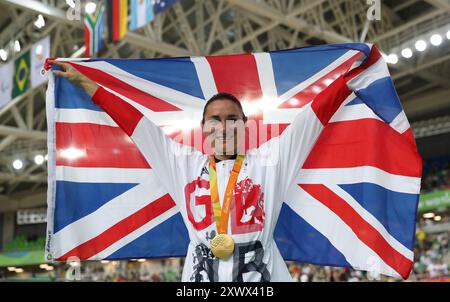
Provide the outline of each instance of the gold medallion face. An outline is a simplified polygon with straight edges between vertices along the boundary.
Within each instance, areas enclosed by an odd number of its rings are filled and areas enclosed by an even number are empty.
[[[215,256],[220,259],[225,259],[232,255],[234,250],[234,241],[231,236],[230,236],[226,234],[219,234],[214,237],[211,243],[211,249],[214,255]]]

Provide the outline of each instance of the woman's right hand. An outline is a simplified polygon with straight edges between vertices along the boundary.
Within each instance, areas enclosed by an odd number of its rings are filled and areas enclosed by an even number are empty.
[[[59,66],[62,70],[52,70],[53,74],[60,76],[82,87],[87,93],[91,98],[99,86],[93,81],[88,78],[82,74],[69,63],[62,62],[60,61],[50,60],[47,62],[51,65]]]

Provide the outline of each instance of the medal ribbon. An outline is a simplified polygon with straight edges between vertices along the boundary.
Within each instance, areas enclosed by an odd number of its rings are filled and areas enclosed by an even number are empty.
[[[218,191],[216,165],[215,161],[214,156],[210,156],[210,181],[211,201],[215,219],[217,230],[219,234],[226,234],[227,232],[228,221],[230,209],[233,193],[242,164],[244,160],[244,155],[240,154],[236,157],[228,182],[224,196],[223,205],[221,210],[221,208]]]

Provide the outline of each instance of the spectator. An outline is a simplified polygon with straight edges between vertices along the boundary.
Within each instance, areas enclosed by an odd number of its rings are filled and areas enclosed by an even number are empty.
[[[430,278],[434,278],[443,277],[448,275],[448,265],[443,263],[442,260],[435,258],[437,259],[433,259],[432,263],[428,265],[427,269],[426,269],[428,273]]]

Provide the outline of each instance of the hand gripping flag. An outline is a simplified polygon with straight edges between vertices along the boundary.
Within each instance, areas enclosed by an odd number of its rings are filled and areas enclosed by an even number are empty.
[[[368,44],[335,44],[253,54],[160,59],[86,59],[69,61],[73,66],[88,77],[134,106],[139,117],[129,116],[127,122],[132,128],[142,115],[162,127],[167,135],[177,140],[180,128],[189,129],[192,120],[200,121],[204,102],[217,92],[231,92],[242,101],[250,120],[256,120],[286,129],[303,106],[310,106],[324,126],[290,187],[287,197],[283,204],[274,235],[275,240],[284,259],[323,265],[348,267],[376,272],[406,279],[412,269],[416,211],[420,188],[421,162],[410,127],[397,95],[386,64],[375,46]],[[65,260],[70,256],[94,260],[185,256],[189,238],[180,213],[168,193],[162,189],[158,177],[128,135],[130,129],[121,129],[115,121],[91,100],[86,93],[63,78],[51,76],[47,93],[48,142],[49,150],[47,259]],[[268,131],[267,137],[258,141],[255,148],[280,134]]]

